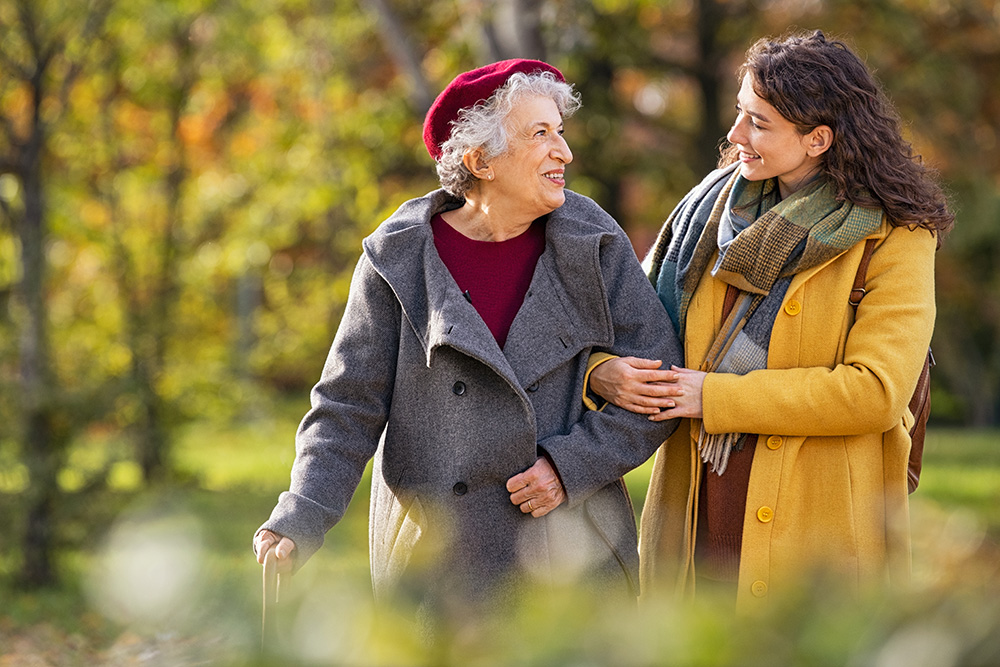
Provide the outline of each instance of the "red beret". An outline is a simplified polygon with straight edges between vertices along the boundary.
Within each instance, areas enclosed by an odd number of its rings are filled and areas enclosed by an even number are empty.
[[[430,155],[437,161],[441,155],[441,147],[450,137],[452,129],[451,123],[458,118],[459,111],[486,100],[515,73],[551,72],[560,81],[566,81],[561,72],[554,67],[542,61],[523,59],[512,59],[494,63],[459,75],[444,89],[431,106],[426,116],[423,127],[423,138]]]

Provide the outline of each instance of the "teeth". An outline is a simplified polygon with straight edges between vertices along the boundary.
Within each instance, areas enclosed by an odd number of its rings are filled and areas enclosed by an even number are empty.
[[[564,174],[562,171],[557,173],[548,173],[542,175],[551,180],[562,180]]]

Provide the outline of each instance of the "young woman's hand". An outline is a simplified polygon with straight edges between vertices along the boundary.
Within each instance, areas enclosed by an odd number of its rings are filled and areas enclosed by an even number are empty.
[[[706,373],[699,371],[672,366],[671,370],[676,374],[676,378],[672,384],[675,390],[674,397],[674,407],[664,410],[650,418],[655,421],[676,418],[703,418],[702,390]]]
[[[653,422],[679,417],[701,417],[701,388],[705,373],[673,366],[669,369],[661,369],[662,361],[629,357],[622,357],[609,360],[596,367],[590,374],[590,390],[613,404],[636,413],[648,415]]]

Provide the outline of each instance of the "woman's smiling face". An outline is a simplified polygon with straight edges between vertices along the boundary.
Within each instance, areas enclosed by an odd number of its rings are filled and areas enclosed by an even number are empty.
[[[750,74],[745,74],[738,96],[736,121],[727,135],[727,139],[738,148],[741,174],[749,180],[756,181],[777,177],[782,197],[787,197],[812,179],[821,169],[821,155],[829,146],[833,134],[827,126],[820,126],[806,134],[801,134],[795,124],[782,116],[771,104],[760,98],[754,90]]]
[[[506,198],[517,209],[523,211],[533,219],[549,213],[562,205],[565,199],[565,166],[572,161],[573,155],[562,135],[563,121],[556,104],[551,98],[535,96],[521,100],[507,118],[509,137],[508,150],[502,155],[490,161],[494,177],[487,185],[490,191]]]

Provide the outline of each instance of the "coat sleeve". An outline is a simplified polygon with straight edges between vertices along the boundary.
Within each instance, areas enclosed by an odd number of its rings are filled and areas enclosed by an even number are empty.
[[[803,436],[836,436],[886,432],[900,421],[914,390],[931,339],[935,314],[934,289],[934,266],[935,238],[923,229],[893,228],[872,255],[866,282],[867,293],[858,307],[856,320],[846,336],[842,363],[829,367],[800,367],[758,370],[743,376],[709,373],[703,387],[704,425],[709,433],[743,432]],[[835,314],[830,311],[828,326],[837,326],[845,305]],[[796,341],[801,350],[808,342]],[[772,349],[783,340],[772,340]],[[807,302],[802,305],[803,312],[811,305]]]
[[[300,424],[296,438],[296,457],[292,468],[290,490],[282,493],[269,519],[260,527],[290,538],[296,543],[295,568],[299,567],[322,546],[325,533],[342,517],[370,459],[374,454],[386,422],[394,384],[401,313],[399,304],[389,286],[363,255],[355,270],[345,311],[320,378],[311,393],[311,407]]]
[[[585,410],[579,421],[566,433],[545,438],[538,443],[554,462],[567,495],[568,505],[574,506],[644,462],[677,427],[677,420],[650,422],[645,415],[636,414],[609,404],[601,411]],[[592,350],[620,356],[633,356],[662,360],[664,367],[682,363],[682,353],[674,330],[656,293],[640,266],[627,235],[616,225],[616,232],[605,236],[600,246],[598,260],[613,329],[613,345],[608,349]]]

